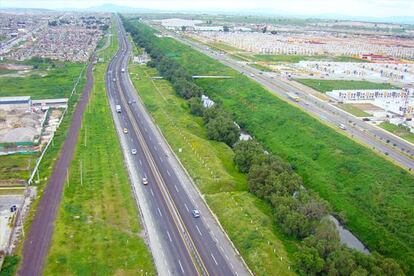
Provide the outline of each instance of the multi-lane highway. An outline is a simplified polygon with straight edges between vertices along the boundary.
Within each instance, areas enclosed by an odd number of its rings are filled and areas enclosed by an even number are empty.
[[[127,69],[130,54],[131,45],[119,20],[119,49],[108,68],[106,78],[107,91],[115,122],[127,162],[135,196],[140,207],[154,259],[160,274],[189,275],[245,275],[249,273],[243,263],[212,217],[200,196],[194,189],[189,188],[187,176],[178,166],[174,155],[166,144],[144,107],[131,83]],[[201,216],[197,218],[192,215],[192,210],[201,210]],[[120,113],[116,111],[115,105],[121,106]],[[142,178],[148,179],[148,184],[144,185]]]
[[[325,101],[318,98],[276,77],[268,75],[242,62],[235,60],[226,54],[215,51],[207,46],[188,39],[186,37],[169,32],[171,36],[196,50],[201,52],[240,72],[259,83],[268,89],[273,93],[299,107],[314,116],[336,127],[343,125],[347,128],[342,130],[353,138],[392,159],[402,167],[410,170],[414,170],[414,145],[388,132],[361,120],[338,108]],[[296,94],[299,98],[298,102],[291,100],[289,94]]]

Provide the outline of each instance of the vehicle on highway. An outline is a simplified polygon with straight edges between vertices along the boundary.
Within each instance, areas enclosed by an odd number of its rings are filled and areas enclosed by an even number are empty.
[[[132,101],[130,100],[129,99],[128,104],[132,104]]]
[[[116,78],[113,78],[113,82],[116,82]]]
[[[288,97],[292,100],[296,102],[299,102],[299,96],[295,95],[297,94],[291,93],[287,93]]]
[[[145,178],[142,178],[142,181],[143,185],[147,185],[148,183],[148,182],[147,178],[143,177]]]
[[[345,130],[346,130],[346,126],[345,125],[341,123],[341,124],[338,125],[340,129]]]
[[[128,129],[126,128],[124,128],[123,131],[126,135],[128,133]]]
[[[197,209],[193,209],[195,210],[192,210],[192,214],[194,218],[196,218],[200,217],[200,213]]]
[[[124,67],[123,69],[122,67],[121,72],[124,73],[125,71]]]
[[[253,77],[254,77],[254,74],[251,73],[250,76]]]
[[[137,150],[136,149],[132,149],[131,152],[134,156],[135,155],[137,154]]]
[[[121,106],[119,105],[114,106],[116,107],[116,111],[117,113],[121,113]]]

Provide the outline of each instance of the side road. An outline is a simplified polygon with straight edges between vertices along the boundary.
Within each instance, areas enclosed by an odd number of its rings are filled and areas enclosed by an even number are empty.
[[[23,246],[23,258],[18,275],[27,276],[42,275],[43,267],[48,251],[55,221],[57,209],[60,203],[67,172],[72,159],[80,128],[84,111],[87,105],[90,91],[93,85],[93,77],[92,72],[93,68],[92,61],[88,64],[87,73],[87,81],[73,116],[72,121],[58,159],[54,167],[53,172],[45,189],[41,198],[28,234]]]

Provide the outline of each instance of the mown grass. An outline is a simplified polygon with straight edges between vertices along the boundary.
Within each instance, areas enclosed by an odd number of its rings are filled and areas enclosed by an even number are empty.
[[[170,84],[164,80],[151,80],[149,76],[156,75],[156,71],[145,66],[130,65],[129,71],[134,84],[146,106],[171,146],[201,191],[205,195],[210,207],[217,216],[234,243],[251,269],[258,275],[287,275],[291,273],[288,268],[290,264],[289,253],[295,250],[294,246],[288,243],[285,237],[278,233],[275,227],[269,207],[247,192],[247,186],[246,177],[238,172],[233,162],[233,152],[227,145],[213,141],[207,139],[202,119],[191,115],[185,100],[176,96]],[[283,263],[279,262],[282,255]],[[179,148],[183,149],[180,153]]]
[[[139,224],[137,207],[133,198],[120,147],[112,119],[105,89],[104,77],[107,63],[95,65],[94,76],[94,87],[91,93],[89,105],[85,114],[74,157],[69,172],[69,180],[66,184],[61,205],[59,209],[52,241],[44,273],[48,275],[147,275],[155,275],[156,271],[150,254],[141,235],[142,230]],[[87,133],[86,146],[84,137]],[[82,183],[80,176],[82,170]]]
[[[408,141],[412,143],[414,143],[414,133],[413,133],[409,131],[405,128],[401,126],[396,125],[389,123],[384,122],[379,125],[379,126],[388,131]]]
[[[51,68],[47,70],[36,69],[32,71],[30,76],[22,77],[0,77],[0,97],[9,96],[30,96],[34,99],[57,98],[65,98],[69,97],[73,87],[78,78],[81,71],[84,66],[82,63],[74,63],[67,62],[63,63],[58,63],[55,68]],[[41,74],[46,74],[42,78]]]
[[[308,79],[293,79],[299,82],[316,90],[323,93],[334,90],[350,89],[348,90],[357,89],[397,89],[399,88],[387,83],[377,83],[366,81],[341,80],[330,80]]]
[[[368,117],[372,116],[372,115],[366,112],[351,104],[339,104],[338,107],[344,110],[357,117]]]
[[[297,108],[287,104],[253,81],[235,71],[188,47],[170,38],[156,39],[157,45],[166,53],[177,60],[192,74],[217,74],[232,75],[233,79],[219,80],[198,80],[197,82],[213,100],[220,102],[224,108],[233,113],[238,123],[265,145],[267,149],[287,160],[303,179],[306,187],[315,191],[332,205],[334,211],[343,213],[347,219],[347,227],[356,235],[372,250],[376,250],[387,256],[396,258],[408,271],[412,272],[414,261],[414,212],[412,205],[414,194],[414,177],[410,174],[381,157],[369,149],[360,145],[319,122]]]

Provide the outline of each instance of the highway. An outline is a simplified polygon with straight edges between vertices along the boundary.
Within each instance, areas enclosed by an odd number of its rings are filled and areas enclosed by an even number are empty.
[[[226,54],[217,52],[209,47],[172,32],[168,32],[172,37],[212,58],[217,60],[223,64],[230,67],[243,74],[262,85],[276,95],[280,97],[330,125],[336,127],[339,131],[339,125],[342,124],[347,128],[341,131],[345,133],[350,137],[366,145],[384,156],[390,158],[402,167],[411,171],[414,169],[414,145],[384,130],[363,121],[336,107],[331,104],[293,86],[280,78],[264,74],[263,72],[244,63],[235,60]],[[292,100],[288,95],[294,93],[300,98],[298,102]]]
[[[217,233],[217,227],[208,224],[212,216],[198,195],[189,192],[184,182],[189,181],[174,165],[176,161],[174,155],[165,144],[165,140],[161,139],[161,135],[140,100],[135,89],[132,85],[127,69],[131,50],[131,45],[119,20],[119,50],[109,64],[106,77],[106,87],[115,122],[124,152],[127,156],[126,160],[131,160],[130,173],[135,174],[135,178],[140,179],[139,187],[133,185],[133,189],[140,208],[144,208],[144,223],[149,234],[158,237],[149,237],[150,245],[158,271],[164,271],[168,275],[248,275],[247,270],[230,245],[230,241],[219,241],[217,236],[223,236],[223,233]],[[200,210],[202,217],[195,218],[192,214],[192,210]],[[121,112],[115,112],[115,105],[121,105]],[[159,241],[158,251],[151,244]],[[145,186],[141,181],[145,177],[149,181]],[[127,133],[122,132],[123,127],[127,129]],[[136,154],[132,154],[132,149],[136,150]]]

